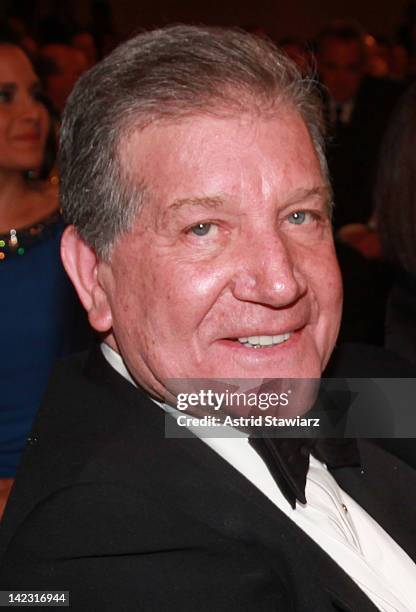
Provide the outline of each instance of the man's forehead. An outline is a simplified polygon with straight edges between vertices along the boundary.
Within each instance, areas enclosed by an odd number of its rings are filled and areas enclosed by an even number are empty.
[[[153,166],[156,160],[151,155],[156,152],[160,158],[166,158],[172,149],[179,149],[191,142],[202,140],[204,145],[210,141],[215,150],[215,138],[219,139],[218,146],[226,146],[232,149],[242,146],[241,139],[235,139],[231,136],[227,139],[222,137],[224,133],[230,134],[229,126],[233,126],[235,131],[239,130],[247,140],[255,137],[258,126],[264,123],[290,125],[295,127],[286,139],[293,142],[299,141],[299,130],[309,135],[309,131],[300,112],[291,105],[284,102],[274,106],[251,106],[239,112],[235,108],[223,107],[214,108],[205,112],[192,113],[182,116],[163,117],[142,125],[138,122],[125,131],[118,144],[118,154],[123,168],[135,173],[135,170],[146,169],[149,165]],[[197,159],[197,150],[194,155]],[[214,133],[216,137],[211,138]]]
[[[146,196],[141,217],[143,223],[144,215],[150,225],[160,228],[178,218],[205,210],[208,216],[218,212],[222,212],[247,216],[251,211],[246,207],[261,209],[261,201],[272,200],[277,209],[302,203],[313,199],[321,209],[331,210],[331,196],[330,189],[323,176],[317,155],[302,117],[293,108],[277,114],[264,116],[251,114],[246,116],[234,115],[219,118],[206,115],[197,115],[176,121],[160,122],[132,133],[129,147],[122,147],[125,163],[130,165],[130,179],[134,182],[141,180],[141,191],[145,186]],[[278,173],[282,174],[277,188],[271,187],[271,195],[264,199],[262,193],[258,192],[259,198],[253,197],[256,181],[271,178],[272,184]],[[254,141],[257,129],[250,129],[258,120],[261,124],[262,143],[267,149],[254,147],[254,154],[246,151],[244,137],[247,132]],[[285,126],[281,137],[295,143],[291,154],[287,141],[279,143],[279,131],[276,138],[270,130],[274,127],[267,122],[275,120],[278,126]],[[201,149],[190,133],[200,121],[204,129]],[[242,140],[235,138],[232,128],[229,135],[223,133],[233,121],[243,131]],[[294,162],[298,166],[304,164],[304,172],[292,174],[290,168]],[[195,158],[188,161],[194,150]],[[209,141],[208,149],[204,151],[206,142]],[[182,152],[182,143],[187,152]],[[197,131],[197,139],[202,135]],[[230,154],[227,158],[225,148]]]

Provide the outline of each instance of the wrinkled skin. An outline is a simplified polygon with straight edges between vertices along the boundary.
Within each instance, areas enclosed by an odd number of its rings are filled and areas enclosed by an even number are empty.
[[[295,111],[285,108],[270,116],[251,114],[229,117],[196,116],[176,123],[155,124],[135,133],[121,146],[122,162],[127,165],[133,181],[144,181],[147,188],[147,200],[131,231],[116,241],[110,263],[94,260],[88,249],[70,228],[63,245],[64,260],[71,261],[71,251],[79,250],[78,265],[82,272],[72,273],[94,327],[107,334],[107,342],[121,354],[134,379],[155,396],[163,396],[171,378],[294,378],[319,377],[333,349],[339,328],[342,293],[328,210],[328,192],[311,139],[303,121]],[[238,342],[237,338],[258,335],[279,335],[290,333],[286,342],[263,348],[250,348]]]

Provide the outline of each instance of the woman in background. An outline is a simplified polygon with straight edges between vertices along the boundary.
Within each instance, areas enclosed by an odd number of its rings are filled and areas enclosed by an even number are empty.
[[[379,163],[375,192],[376,214],[377,225],[384,257],[393,265],[395,273],[394,283],[388,299],[385,323],[385,346],[416,366],[416,83],[407,90],[401,99],[392,117],[383,141]]]
[[[8,493],[49,376],[53,361],[83,342],[86,338],[78,334],[80,327],[84,330],[78,303],[60,262],[59,246],[63,225],[58,206],[57,184],[46,179],[49,170],[45,165],[45,153],[50,151],[52,132],[49,115],[43,100],[40,84],[27,55],[17,44],[4,38],[0,43],[0,319],[0,345],[2,352],[0,367],[0,511]]]
[[[392,116],[382,144],[375,189],[376,221],[383,254],[393,266],[393,285],[387,301],[385,324],[385,346],[416,367],[416,154],[416,84],[412,84],[402,97]],[[379,440],[379,444],[412,466],[416,468],[416,441],[411,438]]]

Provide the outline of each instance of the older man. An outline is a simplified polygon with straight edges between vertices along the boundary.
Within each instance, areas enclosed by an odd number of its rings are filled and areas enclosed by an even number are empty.
[[[126,43],[81,79],[70,98],[62,128],[62,202],[70,223],[62,243],[63,260],[94,327],[105,339],[101,348],[87,358],[77,357],[57,371],[35,427],[3,522],[0,585],[3,589],[69,590],[71,606],[80,610],[296,610],[304,612],[338,610],[412,610],[416,541],[405,528],[414,517],[409,484],[414,472],[368,444],[316,448],[309,464],[308,445],[294,440],[273,445],[245,439],[165,438],[165,398],[174,394],[173,379],[266,378],[318,378],[328,362],[338,333],[342,291],[331,235],[330,194],[322,145],[319,104],[292,64],[269,44],[242,33],[181,26],[141,35]],[[394,516],[399,502],[402,514],[400,525]],[[339,485],[327,468],[335,468]]]

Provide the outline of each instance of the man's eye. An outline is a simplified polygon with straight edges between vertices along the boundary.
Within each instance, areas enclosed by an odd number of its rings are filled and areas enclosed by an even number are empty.
[[[304,211],[295,211],[289,215],[288,219],[290,223],[298,225],[302,225],[305,221],[307,218],[308,213]]]
[[[197,236],[206,236],[210,231],[213,226],[213,224],[208,222],[204,223],[199,223],[194,226],[190,228],[189,232],[192,233]]]

